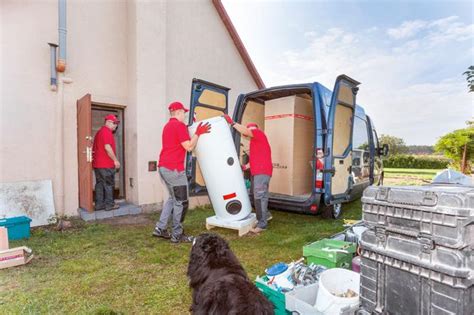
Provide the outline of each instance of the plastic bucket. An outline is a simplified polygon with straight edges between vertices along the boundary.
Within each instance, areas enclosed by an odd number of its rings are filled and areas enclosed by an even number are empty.
[[[291,268],[287,265],[283,263],[277,263],[266,270],[267,275],[271,280],[271,282],[275,284],[278,288],[286,289],[290,290],[294,288],[294,284],[291,278],[292,270],[292,266]]]
[[[319,282],[319,288],[315,305],[317,310],[325,314],[340,314],[341,309],[350,306],[359,305],[359,292],[360,276],[359,274],[349,270],[340,268],[333,268],[325,271],[321,274]],[[355,297],[339,297],[334,294],[341,294],[346,293],[349,289],[353,291],[357,294]]]

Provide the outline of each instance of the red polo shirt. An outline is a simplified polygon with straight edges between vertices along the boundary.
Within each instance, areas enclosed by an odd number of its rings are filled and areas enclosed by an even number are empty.
[[[105,149],[105,145],[108,144],[110,145],[114,153],[116,153],[116,149],[115,140],[114,136],[111,130],[105,126],[102,126],[100,130],[96,134],[94,138],[93,149],[93,160],[92,164],[93,168],[115,168],[114,162],[108,155]]]
[[[267,138],[263,131],[259,129],[253,129],[252,132],[253,136],[250,141],[250,150],[249,155],[250,171],[252,176],[259,175],[265,175],[272,176],[272,171],[273,169],[271,155],[271,149]]]
[[[164,127],[162,135],[162,148],[159,159],[159,167],[164,167],[171,170],[184,171],[184,162],[186,154],[186,151],[180,143],[191,139],[190,138],[187,127],[184,123],[179,121],[175,118],[171,118],[167,124]]]

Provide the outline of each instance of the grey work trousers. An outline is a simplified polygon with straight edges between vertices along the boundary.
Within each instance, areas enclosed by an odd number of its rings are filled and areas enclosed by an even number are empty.
[[[162,230],[166,230],[171,217],[172,219],[172,230],[171,234],[176,237],[178,237],[183,234],[183,228],[182,223],[188,207],[188,182],[184,171],[180,172],[162,167],[160,167],[159,170],[160,175],[167,187],[169,192],[169,198],[165,203],[162,210],[159,221],[157,222],[156,227]]]
[[[258,222],[256,226],[262,229],[267,229],[268,208],[269,190],[269,184],[271,177],[267,175],[253,175],[253,188],[254,202],[257,219]]]

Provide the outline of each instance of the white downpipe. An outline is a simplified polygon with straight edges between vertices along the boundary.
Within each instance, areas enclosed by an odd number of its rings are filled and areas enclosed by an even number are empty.
[[[64,118],[65,94],[65,85],[73,82],[71,78],[63,77],[59,80],[58,95],[58,99],[55,118],[56,126],[56,134],[55,145],[56,149],[55,156],[56,173],[55,180],[55,189],[54,193],[58,196],[57,200],[58,202],[56,211],[58,215],[63,216],[65,213],[65,161],[66,157],[65,153]]]

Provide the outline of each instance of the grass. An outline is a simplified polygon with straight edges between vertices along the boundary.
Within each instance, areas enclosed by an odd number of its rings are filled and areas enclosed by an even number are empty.
[[[108,222],[89,224],[74,220],[74,227],[66,231],[56,231],[46,228],[33,230],[31,239],[24,241],[12,241],[11,247],[25,245],[33,249],[35,257],[31,263],[22,267],[0,270],[0,314],[62,314],[66,313],[97,314],[187,314],[192,299],[187,283],[186,273],[190,244],[174,245],[150,236],[158,214],[140,216],[141,221],[133,217],[121,219],[123,224]],[[303,245],[331,235],[343,230],[343,220],[324,219],[320,216],[311,216],[272,211],[273,217],[268,230],[259,237],[238,237],[236,231],[217,229],[213,230],[225,237],[252,279],[264,273],[265,268],[279,261],[289,262],[301,258]],[[386,169],[385,185],[400,185],[423,184],[435,174],[437,170]],[[187,233],[195,235],[205,231],[205,218],[213,214],[212,208],[199,208],[189,212],[185,226]],[[361,219],[360,200],[344,205],[343,219]]]
[[[25,266],[0,271],[0,314],[57,314],[62,313],[99,314],[187,314],[192,296],[187,284],[186,271],[190,244],[174,245],[150,236],[158,214],[145,215],[144,223],[131,225],[117,225],[109,223],[88,224],[77,221],[72,229],[62,232],[49,229],[35,229],[30,240],[11,242],[11,247],[25,245],[33,249],[35,257],[31,263]],[[279,261],[289,262],[302,257],[302,245],[331,235],[342,230],[343,220],[323,219],[319,216],[312,216],[272,211],[273,217],[268,230],[260,236],[238,238],[236,231],[220,229],[214,231],[226,238],[252,279],[264,273],[265,268]],[[210,208],[197,208],[188,214],[185,225],[186,232],[196,235],[205,231],[204,219],[214,213]],[[360,200],[344,206],[343,219],[358,219],[362,216]]]
[[[425,185],[431,182],[434,176],[441,170],[435,169],[416,169],[394,168],[384,168],[385,177],[384,182],[385,185]]]

